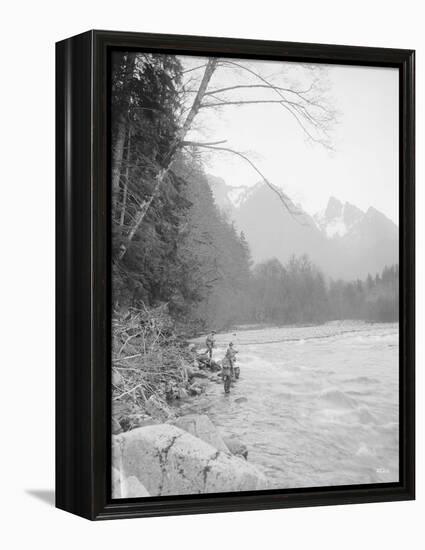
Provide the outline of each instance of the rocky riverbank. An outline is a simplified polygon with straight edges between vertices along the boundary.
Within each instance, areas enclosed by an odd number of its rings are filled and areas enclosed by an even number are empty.
[[[248,450],[245,444],[237,438],[224,439],[208,417],[200,413],[200,398],[210,383],[222,384],[220,363],[208,360],[202,349],[175,335],[172,323],[164,308],[153,310],[132,310],[114,317],[112,396],[112,498],[128,498],[163,495],[255,490],[267,487],[266,478],[257,468],[247,462]]]
[[[235,455],[206,415],[185,415],[171,422],[142,427],[114,436],[112,444],[112,498],[128,498],[152,496],[247,491],[263,489],[267,488],[267,481],[264,475],[242,456],[246,449],[241,442],[230,441]]]
[[[221,366],[208,364],[198,350],[183,337],[176,334],[174,323],[164,306],[153,309],[133,309],[114,313],[113,321],[112,356],[112,430],[114,434],[144,426],[152,421],[163,422],[174,415],[173,404],[202,394],[209,380],[217,380],[217,372]]]
[[[192,345],[188,345],[184,355],[179,356],[179,376],[168,376],[155,390],[148,398],[144,393],[142,399],[138,398],[137,387],[132,391],[123,392],[113,399],[112,433],[116,435],[133,429],[149,425],[172,421],[182,414],[183,405],[193,408],[196,402],[196,398],[204,393],[209,383],[215,383],[222,384],[220,369],[220,364],[215,362],[205,362],[205,356],[198,352],[197,348]],[[121,373],[113,372],[113,385],[118,388],[125,388],[125,383]],[[121,396],[125,398],[121,400]]]

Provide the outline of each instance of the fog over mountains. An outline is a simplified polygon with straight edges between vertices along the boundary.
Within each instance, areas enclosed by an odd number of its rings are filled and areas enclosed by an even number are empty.
[[[316,265],[329,277],[349,280],[359,278],[363,279],[369,274],[374,275],[385,267],[398,263],[398,228],[389,218],[371,206],[366,212],[349,203],[343,203],[334,197],[330,198],[324,211],[311,216],[302,210],[302,206],[292,203],[293,209],[300,211],[301,215],[293,216],[285,208],[277,196],[261,181],[253,187],[234,187],[227,185],[223,179],[209,175],[208,179],[217,205],[235,224],[239,231],[243,231],[250,246],[254,262],[260,262],[274,257],[285,263],[292,254],[298,255],[307,254]]]

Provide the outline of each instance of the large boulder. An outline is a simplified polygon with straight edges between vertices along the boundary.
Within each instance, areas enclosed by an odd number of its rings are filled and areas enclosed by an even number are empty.
[[[126,479],[118,469],[113,467],[112,470],[112,499],[125,498],[134,498],[150,496],[146,489],[135,476],[131,476]]]
[[[172,424],[196,437],[201,439],[218,450],[229,453],[230,452],[215,426],[210,420],[207,415],[195,414],[189,414],[180,417],[173,421]]]
[[[139,428],[114,437],[112,466],[119,466],[123,478],[136,477],[151,496],[250,491],[268,488],[266,478],[257,468],[241,459],[218,450],[202,440],[175,426],[168,424],[163,424]]]
[[[133,498],[146,497],[151,496],[147,490],[138,479],[138,478],[134,476],[130,476],[122,480],[121,486],[122,494],[122,498]]]

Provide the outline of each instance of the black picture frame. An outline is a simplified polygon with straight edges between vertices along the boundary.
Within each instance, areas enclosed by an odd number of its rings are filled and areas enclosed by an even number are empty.
[[[415,235],[414,185],[415,147],[414,51],[408,50],[203,37],[99,31],[93,30],[56,43],[56,228],[57,280],[56,335],[56,507],[92,520],[325,505],[407,500],[415,498],[415,372],[414,368],[415,308]],[[400,419],[400,479],[398,483],[260,491],[255,492],[143,498],[111,501],[110,496],[110,323],[109,209],[108,58],[113,49],[279,60],[399,68],[400,190],[400,351],[399,357]]]

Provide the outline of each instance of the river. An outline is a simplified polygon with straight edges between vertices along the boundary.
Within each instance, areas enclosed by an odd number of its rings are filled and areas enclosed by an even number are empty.
[[[241,328],[230,333],[216,335],[217,346],[214,351],[214,358],[221,359],[230,340],[239,351],[238,360],[242,376],[233,386],[229,395],[224,394],[222,384],[210,383],[205,394],[191,405],[192,411],[205,412],[224,435],[239,437],[249,448],[249,461],[257,465],[269,478],[271,488],[288,488],[387,482],[398,481],[398,324],[370,324],[359,322],[342,321],[307,327]]]

